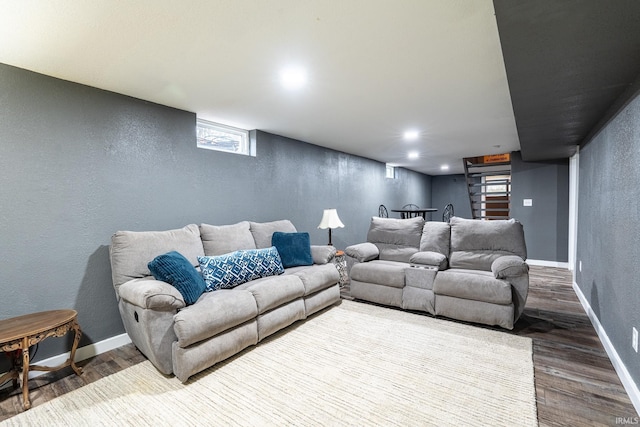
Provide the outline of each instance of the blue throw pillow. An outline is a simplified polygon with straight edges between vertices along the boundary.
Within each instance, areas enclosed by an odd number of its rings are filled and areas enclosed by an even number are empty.
[[[148,267],[155,279],[166,282],[174,286],[182,295],[187,305],[195,303],[205,290],[206,286],[204,279],[194,266],[181,254],[175,251],[173,251],[158,256],[148,263]]]
[[[276,247],[281,258],[283,266],[286,268],[298,266],[305,266],[314,264],[311,252],[310,241],[309,234],[305,232],[301,233],[294,233],[274,232],[272,236],[272,245]]]
[[[227,289],[257,278],[281,274],[284,270],[279,254],[275,246],[270,248],[249,250],[242,250],[223,255],[198,257],[203,278],[206,284],[206,291],[213,291],[221,289]]]

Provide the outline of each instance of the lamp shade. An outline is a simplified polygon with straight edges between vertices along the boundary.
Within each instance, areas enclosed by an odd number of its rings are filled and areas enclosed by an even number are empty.
[[[317,228],[324,229],[343,228],[344,226],[339,217],[336,209],[325,209],[320,223]]]

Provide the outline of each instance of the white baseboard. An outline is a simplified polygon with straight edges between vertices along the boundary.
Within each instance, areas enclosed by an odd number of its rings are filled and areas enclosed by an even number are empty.
[[[640,390],[629,373],[610,340],[606,332],[592,308],[576,282],[573,282],[573,288],[576,294],[589,318],[599,338],[602,343],[613,366],[638,414],[640,415]],[[619,415],[624,417],[624,414]]]
[[[569,269],[569,263],[567,262],[548,261],[544,260],[539,260],[527,259],[526,262],[530,265],[548,267],[553,267],[560,268]]]
[[[102,341],[85,346],[77,349],[75,356],[75,361],[79,362],[106,352],[127,344],[132,342],[127,333],[123,334],[108,338]],[[67,352],[32,363],[43,366],[57,366],[62,364],[69,358],[70,352]],[[32,371],[28,373],[30,379],[47,373],[47,371]]]

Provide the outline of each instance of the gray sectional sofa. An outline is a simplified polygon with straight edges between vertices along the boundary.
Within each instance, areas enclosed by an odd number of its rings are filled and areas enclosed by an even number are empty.
[[[423,218],[395,219],[373,217],[368,231],[367,242],[347,247],[345,251],[351,283],[350,288],[352,297],[381,304],[422,311],[451,318],[512,329],[523,311],[529,288],[528,266],[525,262],[527,255],[522,224],[513,219],[489,221],[463,219],[456,217],[451,218],[450,223],[436,222],[425,222]]]
[[[331,246],[311,246],[313,265],[286,268],[283,274],[255,279],[232,288],[205,292],[192,305],[187,305],[182,295],[173,285],[154,279],[147,264],[159,255],[176,250],[195,267],[199,267],[198,257],[223,255],[233,251],[257,249],[271,247],[273,232],[293,233],[297,230],[289,220],[264,223],[248,222],[222,226],[192,224],[180,229],[151,232],[118,231],[113,235],[110,250],[113,282],[125,330],[139,350],[164,374],[174,374],[183,382],[193,375],[235,354],[287,326],[339,301],[339,272],[332,261],[336,250]]]

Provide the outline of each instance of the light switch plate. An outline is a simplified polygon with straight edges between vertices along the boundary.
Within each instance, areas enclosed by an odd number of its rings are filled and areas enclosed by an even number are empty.
[[[532,199],[523,199],[523,206],[531,207],[532,205]]]

